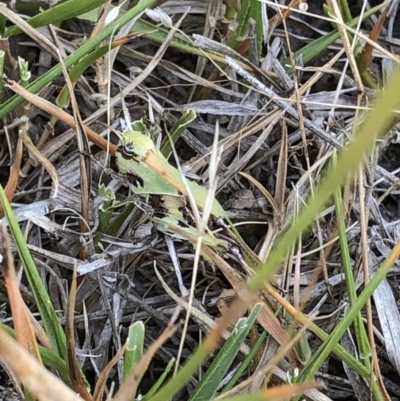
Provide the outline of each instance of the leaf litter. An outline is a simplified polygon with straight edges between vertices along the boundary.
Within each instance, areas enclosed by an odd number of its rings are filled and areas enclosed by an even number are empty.
[[[282,10],[274,3],[266,2],[268,26],[262,60],[257,53],[257,35],[240,38],[250,53],[240,54],[241,47],[233,48],[221,43],[230,28],[222,13],[221,2],[167,1],[160,5],[161,13],[146,16],[171,32],[161,45],[140,35],[115,49],[109,65],[95,63],[77,80],[74,91],[82,120],[92,131],[117,143],[117,132],[122,130],[121,88],[132,120],[150,119],[164,131],[168,131],[186,110],[194,110],[198,117],[184,132],[175,147],[182,167],[195,174],[207,186],[209,155],[217,122],[223,151],[218,171],[218,198],[252,249],[266,257],[277,238],[312,192],[331,157],[333,149],[342,147],[356,114],[369,108],[368,96],[359,100],[360,80],[353,74],[356,60],[349,60],[349,50],[339,39],[317,53],[312,61],[303,66],[301,58],[296,59],[295,80],[282,63],[295,51],[333,30],[331,23],[323,18],[322,1],[309,2],[307,14],[292,10],[282,24],[277,22]],[[194,251],[186,242],[167,240],[142,218],[140,208],[132,208],[113,236],[97,232],[104,199],[99,194],[98,183],[105,183],[121,200],[127,192],[123,180],[108,173],[110,158],[101,156],[109,149],[100,142],[90,143],[91,153],[102,160],[91,184],[87,219],[83,221],[81,214],[82,195],[79,156],[72,121],[59,117],[52,127],[52,115],[33,102],[28,112],[31,152],[24,152],[12,206],[54,303],[60,305],[60,293],[65,293],[74,267],[81,278],[76,295],[75,327],[82,341],[77,344],[79,364],[98,375],[112,358],[111,347],[120,349],[131,321],[146,321],[146,343],[150,345],[167,323],[177,303],[187,309],[187,291],[191,286]],[[339,320],[347,299],[333,207],[328,206],[320,216],[319,223],[299,241],[299,247],[290,254],[275,278],[287,301],[297,306],[307,300],[302,307],[305,314],[318,313],[317,324],[329,333]],[[357,289],[363,285],[361,219],[365,220],[370,276],[399,239],[398,150],[392,137],[377,145],[373,156],[367,161],[362,174],[365,187],[364,207],[360,207],[360,192],[354,184],[347,188],[347,236]],[[392,397],[400,397],[400,388],[396,382],[399,374],[400,356],[396,343],[400,329],[397,276],[400,265],[397,261],[388,276],[373,296],[372,319],[384,383]],[[197,345],[200,332],[207,333],[220,315],[215,301],[228,289],[242,287],[247,274],[237,262],[234,269],[226,262],[218,270],[202,259],[195,287],[193,310],[181,353],[184,360]],[[33,77],[52,65],[40,37],[46,37],[64,54],[69,54],[94,28],[88,21],[73,19],[30,38],[25,33],[14,38],[13,56],[31,57]],[[367,386],[333,355],[318,373],[328,388],[322,394],[309,392],[310,399],[363,399]],[[143,391],[150,386],[152,377],[176,355],[182,332],[180,327],[157,352],[142,383]],[[5,116],[1,166],[13,165],[20,126],[13,126],[13,117]],[[399,47],[394,21],[399,17],[398,2],[393,2],[377,42],[390,52]],[[274,334],[271,347],[284,341],[287,316],[282,312],[275,317],[271,314],[260,324]],[[371,76],[385,78],[391,68],[391,60],[375,48],[371,52]],[[288,355],[274,368],[272,381],[286,380],[282,372],[293,372],[293,356]],[[203,57],[172,45],[175,38],[189,37]],[[38,94],[56,106],[56,93],[63,83],[56,79],[48,90]],[[350,331],[342,344],[354,354],[354,340]],[[360,27],[366,38],[374,22],[367,19]],[[308,338],[312,351],[318,346],[319,340],[309,332]],[[184,399],[196,383],[194,378],[180,396]],[[102,247],[96,251],[92,241],[98,234]],[[349,2],[356,16],[362,11],[355,2]],[[59,312],[61,323],[67,322],[66,309]],[[59,277],[57,281],[43,268],[44,264]],[[114,380],[123,375],[119,365],[114,373]],[[277,307],[276,300],[267,299],[272,307]],[[367,96],[374,92],[363,85]],[[170,28],[181,18],[180,27]],[[107,82],[105,93],[99,86]],[[323,266],[324,274],[314,274]],[[9,177],[2,174],[3,185]],[[50,137],[43,137],[50,127]],[[88,258],[81,258],[83,248]],[[116,208],[113,217],[122,211]],[[81,232],[82,223],[88,232]]]

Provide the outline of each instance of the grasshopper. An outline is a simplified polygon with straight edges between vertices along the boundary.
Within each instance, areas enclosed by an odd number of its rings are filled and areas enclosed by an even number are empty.
[[[165,211],[165,217],[152,217],[153,222],[161,232],[177,237],[188,239],[194,244],[197,240],[198,230],[189,223],[185,199],[188,195],[188,190],[182,179],[182,173],[168,162],[148,134],[148,129],[142,121],[136,121],[131,124],[131,128],[124,132],[118,144],[116,155],[116,161],[119,172],[134,180],[136,185],[132,186],[132,190],[138,195],[147,196],[157,195],[160,205]],[[207,189],[193,181],[187,179],[188,186],[198,206],[203,209],[208,193]],[[211,232],[206,232],[203,238],[203,243],[218,249],[229,247],[229,242],[215,237]],[[233,227],[226,213],[218,201],[214,199],[211,209],[211,213],[215,218],[228,221],[230,226]],[[244,243],[240,243],[239,248],[247,247],[244,250],[247,255],[251,252]],[[233,229],[236,233],[229,236],[237,241],[238,233]],[[253,253],[250,259],[259,260]]]

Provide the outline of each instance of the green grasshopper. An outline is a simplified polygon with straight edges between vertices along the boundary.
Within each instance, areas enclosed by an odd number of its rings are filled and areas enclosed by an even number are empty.
[[[138,195],[146,196],[157,195],[161,205],[165,212],[165,216],[161,218],[157,217],[151,218],[159,230],[170,235],[187,239],[195,242],[198,234],[196,228],[187,223],[186,204],[183,194],[188,194],[180,172],[172,166],[168,162],[148,135],[148,129],[140,120],[131,124],[131,130],[125,131],[118,144],[116,155],[116,162],[120,173],[134,179],[136,185],[132,186],[133,191]],[[199,206],[204,208],[204,203],[208,193],[207,189],[194,182],[187,180],[191,191]],[[203,238],[204,244],[216,247],[226,247],[228,243],[214,237],[209,232]],[[212,214],[218,217],[225,217],[225,210],[215,201],[212,207]]]
[[[120,173],[132,177],[136,183],[132,188],[135,194],[144,196],[157,195],[165,212],[165,217],[152,217],[153,222],[160,231],[173,236],[190,240],[194,245],[197,240],[198,233],[197,229],[189,224],[185,199],[188,195],[187,187],[182,178],[182,173],[168,162],[148,134],[148,129],[142,121],[137,121],[131,124],[131,128],[124,132],[118,144],[116,155],[116,161]],[[203,210],[209,190],[193,181],[186,179],[189,188],[198,206]],[[218,248],[227,248],[229,245],[228,241],[218,239],[208,232],[203,237],[203,244]],[[214,199],[211,209],[211,214],[217,218],[229,221],[228,216],[218,201]],[[248,254],[249,248],[244,251]],[[235,232],[235,239],[238,234]],[[239,245],[243,249],[243,244]]]

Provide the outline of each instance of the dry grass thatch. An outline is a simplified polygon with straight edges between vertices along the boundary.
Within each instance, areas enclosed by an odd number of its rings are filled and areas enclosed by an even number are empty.
[[[137,197],[129,188],[129,180],[118,173],[114,160],[117,142],[126,125],[122,104],[126,105],[132,121],[142,120],[162,137],[161,149],[168,149],[168,133],[178,133],[169,162],[202,185],[210,187],[210,171],[217,169],[216,197],[262,266],[315,190],[336,155],[353,137],[398,60],[398,0],[374,10],[378,2],[328,1],[329,9],[320,1],[279,2],[168,0],[130,20],[126,17],[136,2],[121,2],[120,14],[108,3],[102,6],[103,14],[79,15],[57,22],[55,12],[47,23],[28,24],[15,9],[0,6],[9,30],[0,43],[4,53],[4,79],[0,112],[2,119],[0,177],[39,274],[65,332],[73,387],[85,399],[99,399],[121,388],[115,399],[128,399],[127,394],[146,394],[174,357],[183,364],[201,343],[214,351],[216,332],[226,339],[241,310],[235,302],[258,266],[252,266],[247,254],[230,247],[221,254],[211,248],[197,261],[194,243],[158,231],[151,218],[160,213],[157,197]],[[246,299],[249,310],[259,301],[263,306],[255,324],[240,345],[230,371],[232,376],[265,330],[269,334],[228,396],[282,385],[299,370],[304,372],[325,337],[309,325],[311,321],[327,334],[338,326],[357,296],[399,242],[398,159],[397,119],[387,123],[384,139],[379,140],[354,177],[350,178],[321,212],[310,228],[299,236],[263,291]],[[400,399],[399,375],[400,371],[400,321],[397,278],[400,265],[397,261],[338,344],[367,371],[373,371],[377,379],[373,385],[335,349],[314,375],[326,388],[296,388],[311,400],[335,400]],[[38,325],[36,293],[21,266],[26,264],[13,231],[9,246],[3,229],[3,260],[8,261],[2,279],[2,323],[16,329],[18,342],[32,353],[35,336],[45,348],[49,333]],[[128,389],[123,386],[123,364],[112,358],[123,348],[132,322],[144,322],[146,355],[138,365],[134,383]],[[18,372],[6,361],[0,375],[0,394],[15,390],[22,397],[21,382],[37,394],[24,380],[26,372]],[[175,396],[176,400],[188,399],[211,364],[207,360]],[[207,223],[220,239],[237,244],[212,218]],[[267,396],[288,399],[295,394],[280,386]],[[220,159],[217,165],[211,154],[216,133]],[[24,325],[33,328],[31,334],[17,335]],[[130,21],[112,29],[117,17]],[[360,337],[369,344],[368,355],[359,343]],[[83,375],[91,386],[97,390],[86,391]],[[18,56],[29,64],[18,68]],[[308,343],[307,353],[302,354],[300,344]],[[75,292],[73,277],[74,268],[78,274]],[[52,397],[51,389],[41,397]]]

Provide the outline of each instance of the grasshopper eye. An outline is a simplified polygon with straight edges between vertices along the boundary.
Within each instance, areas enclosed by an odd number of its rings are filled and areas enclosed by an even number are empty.
[[[134,144],[130,142],[127,143],[119,147],[119,149],[118,149],[124,159],[131,159],[135,157],[136,156]]]

